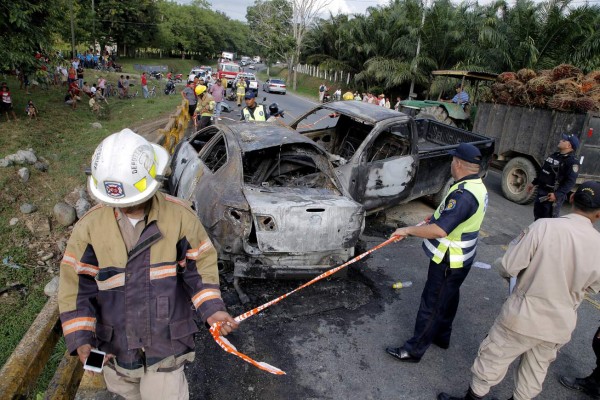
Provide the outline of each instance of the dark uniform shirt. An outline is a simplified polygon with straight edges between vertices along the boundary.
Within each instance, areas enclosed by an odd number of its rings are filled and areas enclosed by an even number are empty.
[[[454,230],[459,225],[471,217],[477,211],[479,204],[475,196],[470,191],[463,189],[459,184],[459,188],[454,191],[447,196],[444,203],[440,204],[440,208],[444,207],[440,211],[440,215],[437,220],[433,220],[430,222],[436,224],[448,234]],[[479,178],[477,174],[473,174],[460,179],[457,184],[466,180]]]
[[[558,200],[561,202],[565,199],[566,195],[575,185],[578,174],[579,162],[572,152],[565,154],[559,152],[555,152],[546,158],[539,175],[531,182],[535,185],[538,185],[538,194],[545,195],[552,192],[556,194]]]

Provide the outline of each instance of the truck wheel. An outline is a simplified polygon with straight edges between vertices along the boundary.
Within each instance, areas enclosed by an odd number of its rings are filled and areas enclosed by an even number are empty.
[[[417,114],[415,118],[425,118],[434,119],[442,123],[452,126],[457,127],[456,123],[450,118],[447,112],[443,107],[437,106],[431,106],[433,107],[428,107],[421,109],[419,113]]]
[[[528,159],[521,157],[517,157],[510,160],[503,169],[501,185],[504,196],[508,199],[518,204],[529,204],[534,200],[536,193],[535,189],[528,193],[527,190],[527,185],[532,182],[537,175],[537,171],[533,163]]]
[[[453,177],[449,177],[445,184],[442,187],[439,192],[436,193],[428,197],[429,202],[434,208],[439,206],[447,194],[454,181]]]

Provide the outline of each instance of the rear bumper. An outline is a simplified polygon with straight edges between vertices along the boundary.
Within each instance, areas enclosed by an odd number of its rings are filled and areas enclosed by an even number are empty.
[[[349,259],[354,256],[354,247],[350,248],[333,251],[298,255],[282,253],[272,254],[264,254],[259,257],[247,257],[243,258],[237,257],[234,261],[234,277],[269,279],[297,279],[314,277],[330,269],[340,265]]]

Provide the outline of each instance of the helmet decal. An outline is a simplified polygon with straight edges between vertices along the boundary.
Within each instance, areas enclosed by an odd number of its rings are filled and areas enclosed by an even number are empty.
[[[108,195],[113,198],[121,198],[125,197],[125,194],[123,185],[121,182],[109,181],[104,181],[104,184],[107,195]]]
[[[145,177],[138,181],[139,182],[134,183],[134,187],[135,187],[141,192],[145,191],[147,187],[147,180]]]

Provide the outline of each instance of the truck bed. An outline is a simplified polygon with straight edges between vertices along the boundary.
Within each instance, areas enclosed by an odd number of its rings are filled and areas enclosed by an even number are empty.
[[[491,143],[491,139],[486,137],[469,131],[454,127],[429,119],[416,119],[415,122],[417,126],[418,136],[418,151],[420,156],[424,156],[430,153],[447,152],[447,150],[455,147],[461,143],[470,143],[475,145]]]

